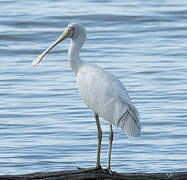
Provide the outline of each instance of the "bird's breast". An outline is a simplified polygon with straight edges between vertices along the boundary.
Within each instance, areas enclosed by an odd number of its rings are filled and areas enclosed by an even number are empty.
[[[118,119],[123,110],[124,113],[124,108],[121,101],[120,102],[118,94],[117,92],[113,86],[113,82],[105,77],[105,74],[101,73],[97,71],[93,71],[89,70],[91,71],[83,71],[77,75],[77,81],[80,94],[82,98],[89,108],[96,113],[113,124],[116,124],[115,120]]]

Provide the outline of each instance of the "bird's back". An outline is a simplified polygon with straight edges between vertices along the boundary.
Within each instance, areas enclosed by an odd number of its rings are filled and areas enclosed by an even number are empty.
[[[96,65],[88,63],[83,63],[79,70],[76,78],[81,96],[90,109],[91,109],[100,116],[107,120],[112,124],[117,126],[124,130],[128,136],[139,136],[141,131],[138,112],[137,112],[135,107],[132,104],[125,88],[121,82],[114,76],[110,73],[105,71],[101,68]]]

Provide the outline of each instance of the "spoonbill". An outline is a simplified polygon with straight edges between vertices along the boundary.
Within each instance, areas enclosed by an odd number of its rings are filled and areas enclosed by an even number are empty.
[[[71,23],[66,27],[64,31],[55,42],[50,45],[44,52],[33,61],[32,65],[36,66],[49,51],[59,43],[69,37],[71,41],[70,47],[68,51],[68,61],[76,77],[77,82],[79,91],[82,98],[86,104],[93,112],[95,117],[98,135],[97,154],[96,164],[95,169],[101,169],[100,159],[100,155],[102,135],[102,130],[100,124],[99,117],[102,117],[109,122],[109,146],[108,157],[107,170],[111,173],[111,153],[113,137],[113,133],[112,124],[122,129],[127,136],[135,137],[140,136],[141,132],[141,127],[139,119],[139,115],[135,107],[132,103],[130,99],[127,91],[120,80],[110,73],[104,70],[100,67],[94,64],[83,61],[80,59],[79,54],[80,50],[84,43],[86,38],[86,30],[81,24]]]

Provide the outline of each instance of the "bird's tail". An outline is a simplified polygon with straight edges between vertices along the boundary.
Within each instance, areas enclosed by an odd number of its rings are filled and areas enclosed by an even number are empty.
[[[141,127],[139,119],[139,115],[136,109],[133,105],[128,105],[128,109],[126,111],[119,119],[117,123],[117,126],[124,130],[124,131],[128,137],[129,136],[135,137],[140,136],[141,132]]]

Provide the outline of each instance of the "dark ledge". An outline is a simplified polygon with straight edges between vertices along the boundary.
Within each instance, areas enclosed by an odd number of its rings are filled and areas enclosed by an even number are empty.
[[[46,172],[42,172],[29,174],[15,175],[2,175],[0,176],[0,180],[156,180],[164,180],[168,179],[173,180],[183,180],[187,179],[187,172],[183,172],[163,173],[115,173],[111,174],[108,172],[104,170],[92,170],[88,171],[80,170],[68,170],[70,171],[66,171]]]

